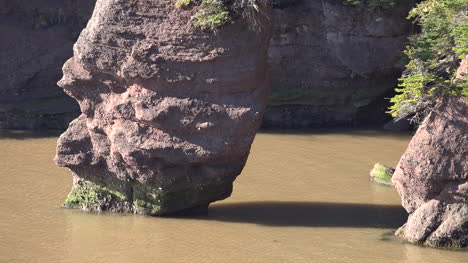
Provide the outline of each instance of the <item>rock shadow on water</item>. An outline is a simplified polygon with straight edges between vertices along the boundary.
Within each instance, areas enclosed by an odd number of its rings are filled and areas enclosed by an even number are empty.
[[[34,130],[6,130],[0,129],[0,140],[5,139],[24,140],[33,139],[54,138],[60,136],[60,135],[62,131],[58,130],[46,130],[42,131]]]
[[[398,228],[406,222],[408,216],[406,212],[401,206],[391,205],[354,204],[338,203],[314,202],[297,202],[266,201],[262,202],[250,202],[226,204],[219,204],[211,206],[207,215],[201,216],[191,216],[192,219],[220,221],[226,222],[249,223],[281,227],[342,227],[365,228],[380,228],[385,229],[394,228]]]
[[[375,138],[383,137],[387,137],[406,138],[415,133],[412,131],[388,131],[384,129],[380,126],[367,126],[349,127],[345,126],[335,127],[331,126],[324,128],[302,128],[298,129],[276,128],[265,128],[263,127],[259,129],[258,133],[272,135],[338,135],[363,136],[377,137]]]

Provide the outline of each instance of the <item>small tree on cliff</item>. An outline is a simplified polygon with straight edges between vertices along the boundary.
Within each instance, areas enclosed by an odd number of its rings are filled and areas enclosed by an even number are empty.
[[[174,3],[176,8],[186,8],[195,5],[201,6],[199,10],[193,17],[195,21],[194,24],[203,28],[215,31],[222,26],[237,16],[240,15],[249,21],[249,25],[252,29],[259,30],[261,26],[258,20],[257,14],[260,12],[259,5],[266,3],[266,0],[178,0]]]
[[[467,76],[455,80],[455,75],[461,59],[468,53],[468,0],[426,0],[417,5],[410,13],[408,17],[421,27],[421,33],[410,37],[410,43],[407,47],[405,53],[409,60],[404,73],[400,80],[400,85],[396,90],[398,94],[390,101],[394,104],[388,109],[392,116],[398,119],[407,118],[416,123],[423,119],[432,109],[437,99],[446,95],[468,96]]]

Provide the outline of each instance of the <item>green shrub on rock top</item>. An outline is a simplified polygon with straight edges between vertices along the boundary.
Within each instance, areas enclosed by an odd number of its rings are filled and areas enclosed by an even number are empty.
[[[224,25],[225,23],[229,21],[229,12],[227,8],[223,2],[219,0],[203,0],[201,3],[201,10],[197,14],[193,15],[196,20],[195,25],[204,28],[208,28],[212,30],[216,30],[220,26]]]
[[[200,7],[199,11],[193,16],[195,25],[205,29],[209,29],[215,31],[220,27],[232,20],[235,16],[240,15],[249,20],[249,25],[254,29],[258,30],[260,25],[256,16],[259,11],[259,3],[266,1],[264,0],[177,0],[174,5],[177,8],[189,7],[192,4],[201,6]]]
[[[392,105],[388,111],[397,119],[407,118],[414,122],[419,122],[431,111],[436,100],[442,96],[452,95],[468,97],[467,80],[466,76],[455,81],[455,75],[461,59],[468,53],[468,0],[426,0],[417,5],[410,13],[408,18],[413,19],[415,23],[421,26],[421,33],[410,37],[410,43],[407,47],[405,53],[409,60],[404,73],[400,80],[400,85],[396,90],[398,94],[391,99]]]
[[[174,4],[176,8],[180,8],[185,6],[189,6],[191,2],[191,0],[177,0],[175,4]]]

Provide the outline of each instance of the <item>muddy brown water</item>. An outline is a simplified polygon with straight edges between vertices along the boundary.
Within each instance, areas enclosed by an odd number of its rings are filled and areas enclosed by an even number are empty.
[[[0,131],[0,262],[229,262],[395,262],[468,262],[468,252],[425,248],[405,243],[392,235],[394,230],[405,221],[406,214],[400,206],[400,200],[394,189],[369,183],[368,174],[374,163],[378,161],[395,166],[410,140],[410,135],[395,135],[370,131],[355,131],[324,133],[298,133],[294,134],[262,133],[257,136],[248,163],[242,174],[236,181],[232,198],[211,205],[209,215],[190,218],[159,218],[133,215],[95,214],[59,208],[71,187],[71,177],[67,169],[57,168],[53,162],[57,134],[46,137],[42,134]]]

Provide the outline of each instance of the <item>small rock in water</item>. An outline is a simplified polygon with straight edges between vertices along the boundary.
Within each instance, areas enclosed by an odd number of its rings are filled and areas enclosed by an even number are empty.
[[[389,186],[393,186],[392,181],[392,177],[395,170],[395,169],[379,163],[376,163],[373,168],[373,169],[370,173],[370,175],[373,181],[379,184],[381,184]]]

